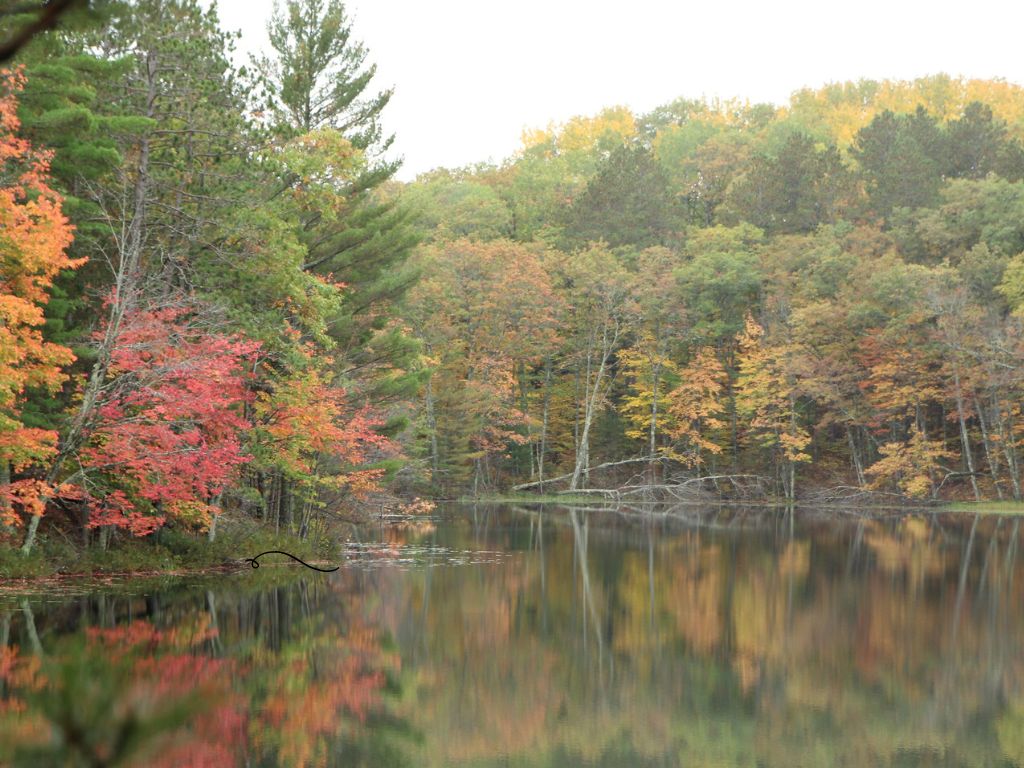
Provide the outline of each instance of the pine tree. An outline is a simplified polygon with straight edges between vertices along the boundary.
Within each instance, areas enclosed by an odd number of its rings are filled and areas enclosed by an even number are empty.
[[[380,403],[409,392],[420,382],[418,377],[398,372],[407,369],[417,349],[401,333],[388,329],[389,307],[402,297],[416,277],[404,264],[418,238],[410,223],[410,212],[384,193],[384,185],[398,169],[400,161],[381,158],[394,139],[383,135],[379,116],[391,97],[390,89],[371,96],[368,90],[377,68],[366,63],[367,50],[355,40],[341,0],[286,0],[283,6],[277,5],[267,29],[275,56],[259,58],[255,63],[265,88],[264,97],[278,135],[284,138],[321,131],[336,131],[367,158],[363,172],[337,189],[340,214],[332,217],[319,210],[309,210],[299,225],[308,253],[303,269],[319,275],[328,275],[346,285],[346,302],[330,325],[341,354],[337,373],[346,380],[358,371],[367,401]],[[285,181],[292,187],[302,182],[293,176]]]
[[[63,35],[38,35],[18,53],[18,64],[24,68],[24,85],[18,99],[19,132],[35,146],[46,147],[50,154],[50,186],[63,197],[62,211],[75,224],[75,238],[68,248],[68,256],[84,265],[73,271],[65,269],[54,277],[44,309],[43,338],[48,342],[72,347],[76,358],[75,371],[85,370],[93,362],[92,350],[83,342],[91,331],[96,309],[85,299],[90,290],[105,283],[106,268],[100,260],[86,260],[96,252],[95,239],[104,237],[103,215],[92,198],[92,190],[120,166],[123,159],[113,134],[117,124],[97,94],[102,84],[124,74],[124,61],[106,61],[75,44],[76,30],[89,28],[93,19],[73,14],[63,20]],[[22,418],[28,426],[55,431],[60,428],[63,415],[69,405],[70,386],[54,392],[38,387],[27,388]]]

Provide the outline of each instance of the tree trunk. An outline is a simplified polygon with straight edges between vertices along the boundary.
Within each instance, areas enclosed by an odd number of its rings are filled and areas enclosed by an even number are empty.
[[[795,470],[796,462],[787,456],[788,487],[787,492],[787,499],[791,501],[795,499]],[[798,433],[796,413],[796,399],[791,390],[789,398],[790,406],[790,434],[795,437]]]
[[[533,428],[528,416],[529,412],[529,407],[527,389],[527,380],[526,365],[524,361],[520,361],[516,377],[519,383],[520,401],[520,409],[526,421],[526,431],[527,443],[530,448],[529,453],[530,464],[529,471],[531,480],[536,477],[536,463],[533,448],[534,443],[533,436]]]
[[[584,419],[577,452],[577,459],[569,489],[574,491],[578,488],[581,475],[586,477],[589,470],[589,434],[599,399],[599,395],[610,354],[618,338],[619,332],[618,322],[614,323],[614,332],[610,329],[607,321],[602,329],[601,357],[597,372],[591,388],[592,364],[592,342],[588,349],[587,379],[586,383]]]
[[[543,403],[542,425],[541,429],[540,444],[538,456],[538,479],[540,483],[541,492],[543,493],[544,473],[544,465],[547,447],[547,437],[549,418],[550,394],[552,371],[552,362],[549,356],[545,362],[545,377]]]
[[[859,487],[864,488],[866,484],[862,463],[856,443],[854,439],[853,432],[848,424],[845,428],[851,453],[852,462],[856,471]]]
[[[285,491],[284,510],[285,524],[289,533],[294,535],[294,506],[295,496],[287,480],[283,478],[282,483]]]
[[[981,498],[975,475],[974,463],[965,422],[962,394],[958,367],[954,364],[954,390],[957,408],[957,414],[963,451],[974,495],[976,501],[980,502]]]
[[[657,450],[657,426],[660,377],[661,363],[652,366],[652,393],[651,416],[649,434],[649,456],[653,458],[656,454]]]
[[[432,389],[432,377],[428,377],[425,389],[425,407],[427,423],[430,439],[431,485],[436,487],[439,475],[439,465],[437,431],[437,426]]]
[[[926,442],[928,438],[927,426],[922,417],[921,406],[919,402],[915,404],[915,427]],[[931,498],[935,499],[938,489],[935,479],[935,474],[933,468],[929,465],[928,474],[931,491]]]
[[[996,422],[999,431],[1000,443],[1007,461],[1007,469],[1011,482],[1014,500],[1021,500],[1021,492],[1016,454],[1012,440],[1012,424],[1008,423],[1010,418],[1009,414],[1005,414],[1001,404],[994,396],[994,404],[997,417]]]
[[[257,485],[261,498],[260,518],[263,523],[266,523],[268,518],[268,508],[267,499],[270,492],[270,482],[269,475],[262,471],[257,471]]]
[[[978,416],[979,424],[982,436],[984,450],[986,459],[998,499],[1002,501],[1003,495],[998,472],[998,457],[992,450],[981,402],[975,396],[974,403]]]
[[[215,540],[217,524],[220,514],[212,514],[208,534],[208,542],[214,542]],[[212,501],[212,505],[220,509],[222,501],[222,494],[218,494]]]
[[[6,460],[0,460],[0,490],[9,485],[11,481],[10,463]],[[5,521],[10,514],[11,510],[11,506],[9,500],[5,497],[0,497],[0,521]],[[12,528],[5,522],[0,522],[0,531],[7,532]]]

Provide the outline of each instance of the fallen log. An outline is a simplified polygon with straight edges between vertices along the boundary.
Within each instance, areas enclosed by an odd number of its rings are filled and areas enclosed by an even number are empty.
[[[735,494],[742,496],[765,495],[770,480],[760,475],[750,474],[719,474],[699,477],[681,477],[677,482],[647,483],[642,481],[642,475],[635,475],[624,485],[613,488],[585,488],[555,491],[556,495],[599,495],[605,498],[619,500],[630,498],[659,496],[678,501],[691,501],[722,495],[719,483],[730,483]],[[605,468],[632,464],[671,461],[663,457],[645,457],[604,463],[593,468],[591,472]],[[524,490],[571,478],[571,473],[542,481],[534,481],[513,486],[512,491]],[[703,487],[709,483],[714,485],[714,493]]]

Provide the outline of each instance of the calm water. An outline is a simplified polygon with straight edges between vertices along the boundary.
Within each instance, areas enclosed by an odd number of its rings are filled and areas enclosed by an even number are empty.
[[[454,507],[434,517],[374,528],[345,548],[346,568],[329,575],[270,565],[208,580],[53,599],[0,597],[0,745],[9,764],[46,765],[72,754],[94,754],[93,764],[200,766],[1024,766],[1024,558],[1018,556],[1022,526],[1013,518],[914,517],[866,520],[765,511],[668,517],[500,506]],[[65,746],[53,748],[54,733],[64,734]]]

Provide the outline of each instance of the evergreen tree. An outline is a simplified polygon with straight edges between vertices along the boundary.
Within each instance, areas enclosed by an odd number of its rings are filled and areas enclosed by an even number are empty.
[[[387,329],[391,306],[402,297],[416,276],[404,266],[410,251],[418,240],[407,209],[385,193],[384,185],[398,169],[400,161],[382,159],[381,154],[391,145],[392,137],[383,138],[379,116],[391,97],[390,89],[371,96],[368,89],[377,69],[366,64],[367,50],[353,39],[344,4],[338,0],[286,0],[283,6],[277,5],[267,29],[275,56],[259,58],[255,63],[266,88],[266,97],[278,135],[286,137],[326,130],[338,132],[366,157],[365,170],[354,179],[336,187],[341,214],[332,216],[321,210],[308,210],[300,224],[301,238],[308,251],[303,269],[345,284],[345,302],[329,327],[342,353],[337,371],[344,379],[359,371],[364,382],[364,394],[370,402],[380,402],[408,392],[419,383],[418,377],[405,374],[417,349],[400,333]],[[292,186],[301,181],[294,175],[286,180]]]
[[[34,145],[48,148],[52,155],[50,166],[51,186],[63,196],[63,211],[75,224],[75,238],[67,251],[74,260],[85,262],[80,268],[56,275],[45,310],[44,338],[51,343],[73,346],[76,357],[75,370],[86,370],[94,358],[86,343],[96,313],[88,298],[89,291],[110,282],[100,261],[87,261],[96,238],[104,239],[101,211],[90,193],[119,167],[123,158],[111,131],[116,125],[99,101],[97,86],[124,74],[123,62],[105,60],[80,50],[65,37],[46,35],[36,38],[18,54],[26,76],[18,111],[23,133]],[[42,388],[29,388],[24,409],[25,423],[37,427],[56,431],[69,404],[70,391],[52,392]]]
[[[897,115],[887,110],[876,116],[871,123],[858,132],[852,152],[860,167],[865,180],[871,209],[879,216],[888,219],[897,207],[915,208],[933,205],[938,200],[938,193],[948,161],[948,141],[935,119],[919,106],[914,115]]]
[[[1006,124],[994,118],[991,106],[973,101],[965,107],[962,117],[949,123],[947,128],[949,152],[949,175],[957,178],[982,179],[991,172],[1015,182],[1024,175],[1024,152],[1019,141],[1008,138]]]
[[[775,156],[763,155],[754,159],[744,176],[736,182],[729,195],[729,206],[738,220],[754,224],[770,234],[812,232],[819,224],[836,222],[843,206],[853,195],[852,181],[834,144],[819,150],[814,139],[806,134],[793,133]]]
[[[640,247],[669,244],[681,228],[681,212],[674,196],[669,189],[667,175],[644,146],[620,146],[614,150],[568,212],[567,237],[576,245],[602,240],[613,246],[630,245]]]
[[[268,25],[268,34],[277,58],[261,57],[255,62],[267,86],[264,95],[279,125],[291,127],[295,132],[306,133],[321,127],[330,127],[340,131],[359,149],[386,150],[395,137],[383,138],[379,116],[393,94],[390,89],[369,97],[365,92],[376,72],[376,65],[366,65],[367,51],[362,44],[351,39],[352,30],[343,3],[335,0],[287,0],[284,9],[275,2],[273,15]],[[398,163],[391,163],[391,172],[397,169]]]

